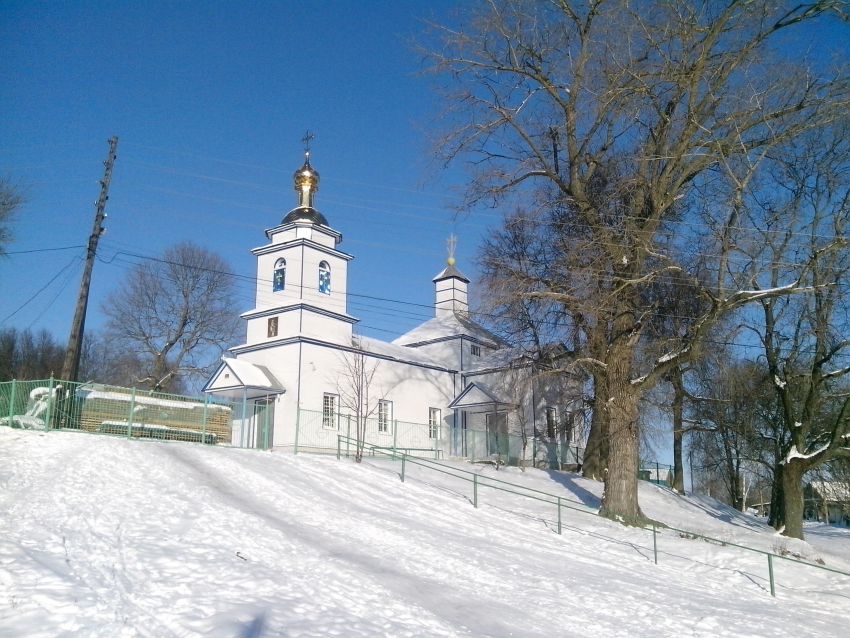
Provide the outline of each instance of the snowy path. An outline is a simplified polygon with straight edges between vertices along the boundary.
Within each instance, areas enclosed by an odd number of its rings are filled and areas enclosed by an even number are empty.
[[[778,565],[779,599],[770,598],[762,556],[748,557],[716,545],[662,535],[660,565],[652,564],[651,534],[581,514],[564,512],[564,534],[554,534],[554,508],[483,489],[479,510],[470,506],[467,485],[411,466],[406,483],[399,482],[397,464],[373,460],[360,466],[331,458],[115,439],[70,433],[32,433],[0,428],[0,636],[240,636],[262,623],[264,636],[841,636],[850,612],[850,579]],[[709,502],[687,504],[648,485],[641,497],[647,513],[671,524],[769,548],[778,541],[754,519],[719,511]],[[586,501],[598,498],[597,484],[567,477],[558,482],[545,472],[502,472],[497,476]],[[850,536],[837,531],[814,550],[807,543],[797,547],[840,567],[850,564]]]

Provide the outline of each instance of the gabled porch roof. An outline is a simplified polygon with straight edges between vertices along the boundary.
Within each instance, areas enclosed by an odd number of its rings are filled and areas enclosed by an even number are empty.
[[[481,412],[507,410],[515,408],[515,404],[504,400],[497,395],[489,388],[483,384],[478,382],[472,382],[467,385],[448,406],[449,409],[459,409],[474,412]]]
[[[223,358],[222,362],[203,389],[204,392],[234,398],[251,398],[284,393],[285,389],[269,370],[264,366],[233,358]]]

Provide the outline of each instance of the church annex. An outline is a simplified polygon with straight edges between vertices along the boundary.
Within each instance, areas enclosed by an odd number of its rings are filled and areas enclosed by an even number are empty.
[[[299,204],[285,215],[280,224],[265,231],[268,243],[252,250],[257,260],[256,307],[242,314],[248,325],[245,343],[232,347],[203,390],[242,404],[242,414],[234,420],[233,445],[299,451],[336,451],[339,435],[355,438],[357,402],[366,418],[365,442],[434,457],[498,458],[502,462],[532,461],[545,466],[577,464],[575,447],[579,442],[580,378],[550,372],[570,356],[563,349],[553,348],[544,361],[523,355],[470,318],[467,296],[469,281],[456,267],[454,258],[432,279],[435,288],[434,317],[391,342],[354,334],[358,320],[347,313],[347,267],[353,256],[340,250],[342,236],[314,206],[320,175],[311,165],[308,151],[303,165],[293,176]]]

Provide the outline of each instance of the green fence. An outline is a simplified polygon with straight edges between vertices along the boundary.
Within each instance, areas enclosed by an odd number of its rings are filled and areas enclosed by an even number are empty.
[[[657,485],[672,487],[673,483],[673,466],[652,461],[641,461],[639,472],[639,476],[640,480],[648,481]]]
[[[381,420],[371,417],[364,420],[364,441],[375,449],[400,450],[410,454],[416,454],[433,458],[442,458],[448,454],[447,441],[444,436],[444,429],[440,424],[432,425],[395,420]],[[352,440],[357,440],[357,420],[355,416],[335,413],[331,416],[316,411],[300,410],[297,425],[297,451],[335,452],[337,445],[337,436],[342,435]]]
[[[577,500],[526,487],[519,484],[482,475],[476,472],[462,469],[448,464],[395,451],[372,447],[366,444],[367,452],[400,463],[399,475],[401,482],[405,482],[409,465],[414,465],[436,473],[449,476],[469,484],[469,501],[476,509],[481,503],[483,490],[487,489],[499,491],[552,505],[556,520],[555,531],[561,535],[563,531],[562,514],[565,509],[593,516],[600,516],[599,511]],[[665,525],[660,527],[654,524],[640,528],[652,534],[653,562],[659,564],[659,537],[670,532],[680,539],[699,540],[756,554],[766,557],[767,565],[767,580],[771,595],[776,597],[776,577],[774,567],[775,559],[844,576],[850,578],[850,573],[826,566],[720,539]],[[353,443],[340,434],[337,444],[337,459],[347,456],[346,445]],[[620,542],[613,538],[611,542]]]
[[[558,442],[551,442],[531,436],[525,437],[484,430],[447,427],[444,423],[432,424],[409,422],[395,419],[382,421],[373,416],[365,419],[363,440],[375,449],[403,451],[407,454],[432,458],[462,457],[474,462],[516,466],[527,465],[550,469],[578,470],[583,454],[583,448]],[[297,421],[297,450],[311,452],[332,452],[336,450],[337,436],[342,435],[354,441],[357,437],[355,416],[337,413],[332,416],[316,411],[300,410]]]
[[[51,378],[47,380],[0,382],[0,424],[15,428],[49,430],[62,429],[129,437],[198,442],[208,444],[231,444],[233,406],[229,403],[214,400],[208,397],[197,398],[101,384],[68,382]]]

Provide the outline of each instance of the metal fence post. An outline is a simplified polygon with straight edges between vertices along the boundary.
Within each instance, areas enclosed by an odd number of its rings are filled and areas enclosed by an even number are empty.
[[[767,556],[768,560],[769,576],[771,596],[776,597],[775,588],[774,574],[773,567],[772,554],[768,553]]]
[[[347,419],[347,423],[346,446],[346,458],[350,458],[350,443],[351,439],[350,434],[350,428],[351,414],[346,415]]]
[[[393,457],[395,457],[396,451],[397,439],[398,423],[397,419],[393,421]]]
[[[405,465],[406,455],[402,453],[401,460],[401,482],[405,482]]]
[[[247,392],[243,389],[242,405],[241,416],[242,414],[240,429],[240,447],[248,447],[248,426],[246,422],[247,398]],[[297,428],[296,430],[296,437],[297,435]]]
[[[129,409],[128,413],[127,424],[127,438],[131,438],[132,432],[133,418],[135,410],[135,404],[136,388],[134,387],[131,393],[131,400]]]
[[[47,430],[51,429],[52,425],[53,414],[53,410],[54,378],[52,374],[51,374],[49,382],[48,405],[47,417],[45,425]]]
[[[656,526],[653,522],[653,529],[652,527],[653,535],[653,541],[654,561],[656,565],[658,563],[657,542],[657,533]]]
[[[295,426],[294,447],[294,454],[298,454],[298,446],[300,426],[300,416],[301,410],[299,404],[296,408],[296,422]]]
[[[341,435],[337,435],[337,454],[336,456],[337,460],[341,460]]]
[[[16,398],[16,380],[12,378],[11,385],[11,393],[8,414],[8,424],[11,428],[12,424],[12,418],[14,415],[14,409]]]
[[[557,533],[562,535],[562,524],[561,503],[561,497],[557,497]]]
[[[536,459],[537,451],[536,447],[537,443],[537,439],[536,432],[534,432],[532,438],[532,467],[536,467]]]
[[[204,402],[202,422],[201,443],[206,443],[206,430],[208,411],[208,407],[209,395],[205,393],[205,400]]]
[[[473,504],[476,509],[478,506],[478,475],[473,473]]]

